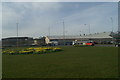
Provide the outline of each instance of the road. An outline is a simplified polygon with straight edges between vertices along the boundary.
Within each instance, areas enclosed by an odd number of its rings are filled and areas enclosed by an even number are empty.
[[[115,45],[113,45],[109,44],[111,45],[105,44],[102,45],[101,43],[100,45],[94,45],[97,46],[109,47],[115,47]]]

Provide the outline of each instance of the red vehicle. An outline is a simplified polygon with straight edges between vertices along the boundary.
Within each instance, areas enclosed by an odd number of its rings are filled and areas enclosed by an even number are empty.
[[[85,43],[85,45],[94,46],[94,43],[90,42],[86,42],[88,43]]]

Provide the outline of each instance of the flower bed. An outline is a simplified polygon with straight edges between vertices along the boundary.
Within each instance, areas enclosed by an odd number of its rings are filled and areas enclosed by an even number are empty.
[[[4,54],[8,54],[12,55],[17,54],[41,54],[53,52],[61,51],[63,49],[56,47],[35,47],[37,48],[30,47],[32,48],[27,48],[20,50],[15,49],[17,50],[3,50],[2,53]]]

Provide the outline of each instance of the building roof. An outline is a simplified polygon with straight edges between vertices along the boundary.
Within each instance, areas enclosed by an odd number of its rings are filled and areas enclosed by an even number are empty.
[[[102,33],[98,33],[85,36],[87,38],[112,38],[110,35],[111,32],[104,32]]]
[[[81,35],[83,36],[77,35],[66,35],[64,38],[65,39],[74,39],[87,38],[112,38],[110,35],[111,32],[105,32],[101,33],[97,33],[89,35],[84,35],[86,36]],[[53,39],[63,39],[63,37],[64,36],[47,36],[48,38]]]
[[[120,38],[120,32],[111,32],[110,36],[112,36],[114,38]]]
[[[28,38],[32,39],[32,37],[7,37],[9,38],[4,38],[1,40],[8,39],[30,39]]]

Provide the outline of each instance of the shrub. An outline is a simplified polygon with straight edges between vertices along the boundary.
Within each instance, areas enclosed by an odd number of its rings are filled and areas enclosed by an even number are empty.
[[[8,54],[12,55],[17,54],[39,54],[48,53],[52,52],[61,51],[61,48],[55,47],[35,47],[37,48],[30,47],[32,48],[27,48],[20,50],[19,51],[15,49],[13,50],[3,50],[2,54],[3,53],[4,54]]]

